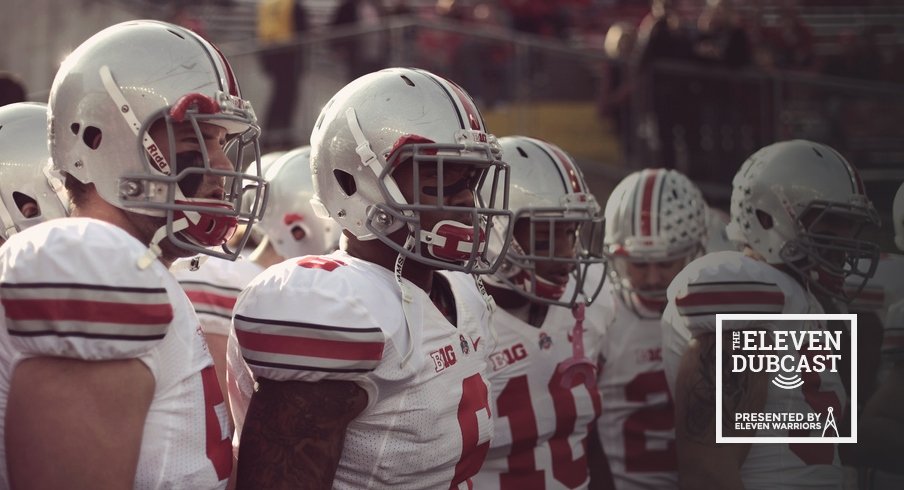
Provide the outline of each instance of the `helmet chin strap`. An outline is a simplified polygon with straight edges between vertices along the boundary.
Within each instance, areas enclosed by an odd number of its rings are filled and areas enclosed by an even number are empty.
[[[401,292],[402,300],[402,306],[405,319],[409,343],[400,363],[400,369],[404,369],[413,353],[415,343],[412,322],[415,318],[415,313],[413,310],[414,302],[414,298],[409,286],[405,284],[402,275],[402,271],[405,260],[405,254],[400,252],[396,259],[394,267],[394,275]],[[414,237],[409,233],[403,248],[410,251],[414,246]]]
[[[145,269],[149,266],[163,254],[159,244],[167,235],[166,225],[163,225],[156,231],[149,244],[146,252],[141,256],[137,262],[139,269]],[[187,228],[189,225],[187,220],[183,218],[173,222],[173,231],[177,232]]]

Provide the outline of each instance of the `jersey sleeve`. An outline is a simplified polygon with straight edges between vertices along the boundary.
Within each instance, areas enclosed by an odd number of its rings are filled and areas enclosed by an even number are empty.
[[[376,369],[382,359],[387,335],[359,298],[367,293],[367,285],[358,274],[339,266],[335,268],[310,268],[296,264],[297,258],[270,268],[256,278],[241,293],[236,304],[233,324],[243,357],[255,376],[280,381],[303,381],[314,382],[326,379],[356,380]]]
[[[717,314],[771,314],[786,313],[794,307],[789,301],[789,291],[793,289],[790,278],[784,279],[773,267],[735,252],[723,252],[707,255],[691,263],[673,280],[668,290],[668,304],[662,320],[679,330],[685,329],[695,337],[705,333],[717,331]],[[723,330],[734,330],[750,328],[769,328],[769,324],[761,320],[727,320],[723,325]]]
[[[110,360],[140,357],[155,347],[165,336],[174,317],[172,303],[164,280],[167,270],[157,261],[144,270],[138,267],[138,260],[145,252],[145,247],[121,229],[99,221],[71,218],[58,225],[40,226],[17,235],[0,251],[0,301],[3,311],[3,320],[13,347],[28,356],[54,356],[87,360]]]
[[[201,264],[200,269],[192,270],[189,258],[176,261],[170,269],[191,302],[198,316],[203,333],[226,336],[230,334],[232,313],[238,296],[242,290],[262,269],[252,262],[242,259],[232,261],[216,258],[210,258]]]

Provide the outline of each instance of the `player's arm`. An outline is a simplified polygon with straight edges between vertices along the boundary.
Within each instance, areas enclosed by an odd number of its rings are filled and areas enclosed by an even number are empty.
[[[87,361],[49,357],[37,357],[23,360],[13,372],[5,421],[7,458],[11,488],[125,489],[133,487],[145,420],[154,393],[155,383],[152,374],[142,362],[136,359],[101,361]]]
[[[750,444],[717,444],[715,440],[716,416],[715,350],[716,334],[706,333],[697,337],[691,342],[682,358],[676,381],[676,408],[675,425],[680,489],[718,488],[728,490],[743,489],[740,470],[750,448]],[[766,377],[755,374],[741,374],[723,372],[723,419],[736,411],[751,412],[760,410],[765,404],[767,385]],[[742,435],[732,432],[726,424],[722,432],[727,435]],[[723,352],[729,352],[729,346],[725,344]],[[725,366],[732,365],[726,361]]]
[[[352,381],[325,381],[314,382],[292,381],[273,381],[260,378],[258,391],[252,396],[241,437],[236,489],[262,489],[281,488],[304,489],[330,489],[341,456],[346,428],[366,407],[368,398],[366,391]]]

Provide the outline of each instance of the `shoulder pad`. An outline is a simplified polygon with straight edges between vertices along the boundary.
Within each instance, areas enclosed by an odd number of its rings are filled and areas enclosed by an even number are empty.
[[[747,257],[740,253],[728,251],[710,254],[693,261],[673,281],[668,289],[669,304],[663,320],[685,328],[695,335],[716,330],[716,314],[741,313],[761,314],[794,313],[803,313],[808,311],[807,293],[790,276],[767,264]],[[751,328],[756,321],[731,321],[731,329]],[[766,327],[757,323],[757,327]]]
[[[138,259],[145,254],[146,247],[119,227],[99,221],[83,218],[68,218],[44,223],[15,235],[0,252],[0,301],[3,307],[5,325],[15,348],[31,355],[58,356],[89,360],[123,359],[141,356],[163,339],[174,317],[172,303],[165,278],[170,274],[159,261],[144,270],[137,267]]]
[[[233,323],[243,356],[255,375],[279,381],[317,381],[323,379],[353,379],[376,368],[381,360],[387,335],[376,316],[379,309],[388,310],[392,302],[376,294],[383,289],[359,269],[325,257],[292,259],[270,268],[255,278],[237,299]],[[398,304],[400,300],[396,297],[391,299]]]
[[[233,261],[211,257],[197,270],[191,270],[187,265],[187,259],[178,260],[171,269],[194,307],[201,323],[202,332],[210,334],[228,335],[234,306],[240,291],[263,269],[253,262],[240,259]]]

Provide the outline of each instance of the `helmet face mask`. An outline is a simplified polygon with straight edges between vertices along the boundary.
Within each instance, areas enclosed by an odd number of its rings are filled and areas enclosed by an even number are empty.
[[[582,208],[551,207],[521,208],[516,215],[515,236],[507,252],[505,266],[496,276],[497,280],[522,295],[535,302],[568,307],[572,307],[579,302],[591,304],[602,290],[603,280],[589,287],[587,281],[592,275],[589,271],[594,265],[606,265],[601,237],[604,219],[597,206],[590,205]],[[569,279],[575,286],[569,290],[568,285]]]
[[[807,287],[814,291],[848,303],[860,292],[874,272],[878,258],[878,247],[862,236],[868,227],[879,226],[879,217],[866,195],[862,181],[855,168],[833,149],[823,144],[802,140],[778,142],[761,149],[746,160],[734,178],[731,202],[731,221],[726,229],[729,238],[739,244],[750,248],[767,263],[788,268]],[[842,287],[848,278],[847,287]]]
[[[630,174],[617,185],[606,205],[606,252],[613,265],[610,270],[610,279],[615,291],[620,294],[625,304],[641,317],[659,317],[666,304],[666,289],[676,274],[692,260],[702,254],[707,235],[706,218],[706,206],[701,192],[691,180],[675,170],[648,169]]]
[[[106,202],[127,211],[163,219],[162,229],[171,243],[189,254],[202,253],[230,259],[237,257],[243,243],[231,251],[225,244],[237,226],[257,221],[264,207],[266,186],[262,179],[242,173],[242,162],[253,159],[255,169],[259,165],[258,128],[252,105],[242,99],[231,69],[216,47],[185,28],[154,21],[132,21],[109,27],[83,43],[64,62],[55,78],[50,97],[51,150],[56,171],[92,185]],[[212,166],[205,135],[208,125],[223,128],[239,157],[220,166]],[[223,192],[208,196],[189,195],[203,182],[228,182]],[[176,150],[184,142],[186,133],[200,144],[192,156]],[[257,194],[251,213],[244,213],[240,205],[244,191]],[[232,150],[217,147],[217,151]]]
[[[512,195],[510,205],[514,215],[514,236],[507,250],[502,247],[502,229],[491,230],[489,245],[491,256],[505,258],[503,265],[495,274],[487,279],[488,283],[507,288],[534,302],[573,308],[578,302],[592,303],[602,289],[602,280],[592,286],[587,285],[591,267],[605,265],[602,237],[604,220],[594,196],[587,191],[588,187],[579,168],[570,156],[555,144],[523,136],[510,136],[500,139],[505,157],[512,167],[513,175],[510,186]]]
[[[877,212],[870,206],[847,205],[819,200],[810,202],[796,220],[800,231],[796,239],[788,241],[780,252],[784,263],[800,277],[809,278],[808,284],[822,293],[846,301],[854,300],[875,272],[878,262],[879,246],[861,238],[870,226],[878,226],[879,220]],[[844,288],[846,279],[849,287]]]
[[[487,273],[499,267],[499,261],[491,263],[486,257],[486,242],[494,221],[508,228],[510,214],[505,209],[505,195],[492,194],[485,203],[479,191],[485,186],[494,186],[508,179],[508,167],[489,152],[482,158],[453,156],[456,149],[446,145],[426,144],[415,144],[392,155],[378,182],[384,201],[373,206],[368,214],[366,224],[367,229],[397,252],[406,253],[405,249],[385,233],[396,223],[404,223],[414,237],[420,237],[409,252],[420,262],[439,268],[448,268],[450,263],[470,272]]]
[[[239,173],[236,169],[237,163],[231,163],[231,168],[213,167],[207,142],[210,138],[210,130],[205,126],[224,127],[224,118],[213,115],[200,113],[198,107],[190,107],[181,114],[182,121],[177,121],[170,111],[165,111],[150,120],[139,132],[139,141],[151,141],[156,151],[147,152],[143,143],[139,146],[149,168],[154,169],[145,173],[123,174],[120,180],[120,202],[123,209],[163,213],[168,240],[182,249],[228,258],[239,252],[244,244],[244,240],[231,251],[224,246],[240,223],[246,224],[255,221],[263,209],[266,187],[265,180],[257,176]],[[226,145],[222,149],[222,153],[235,155],[235,162],[243,162],[250,152],[253,161],[259,161],[258,130],[254,125],[240,134],[226,135]],[[223,196],[216,198],[206,198],[196,195],[204,182],[217,179],[223,183]],[[191,140],[199,142],[189,151],[179,151],[180,140]],[[222,247],[223,253],[211,251],[208,247]],[[226,116],[226,120],[239,121],[235,116]],[[243,195],[249,207],[242,209]]]
[[[402,256],[435,268],[481,274],[493,272],[502,261],[489,261],[485,242],[492,227],[501,222],[510,230],[510,213],[507,209],[507,187],[495,184],[508,181],[507,164],[501,160],[496,138],[486,132],[482,118],[468,95],[455,84],[423,70],[393,68],[366,75],[354,81],[338,92],[322,111],[311,137],[311,162],[315,193],[311,202],[319,216],[332,218],[359,240],[378,240]],[[492,185],[493,193],[488,199],[481,199],[480,190]]]

